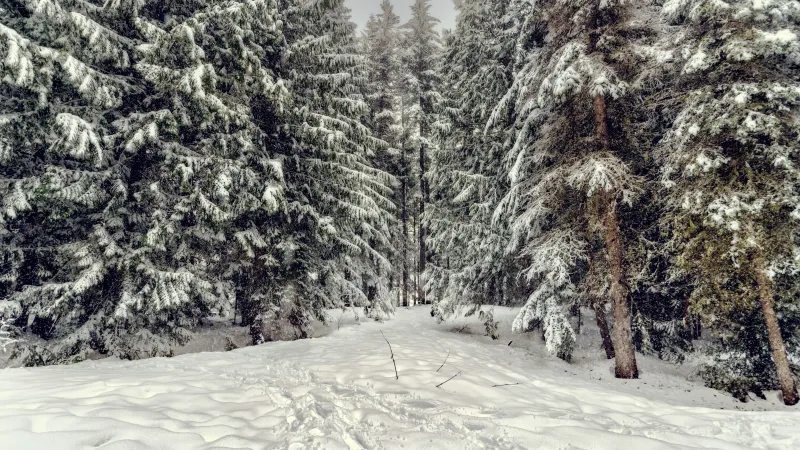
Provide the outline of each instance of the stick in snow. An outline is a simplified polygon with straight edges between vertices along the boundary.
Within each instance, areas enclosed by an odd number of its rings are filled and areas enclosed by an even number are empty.
[[[441,368],[445,365],[446,362],[449,357],[450,352],[448,349],[448,353],[444,361],[440,367],[438,368],[436,372],[439,372]]]
[[[436,385],[436,388],[438,388],[450,381],[461,374],[460,370],[459,372],[454,375],[440,384]]]
[[[391,345],[388,340],[383,333],[381,329],[380,331],[385,340],[389,346],[391,355],[391,359],[392,359],[396,376],[396,379],[399,380],[399,375],[397,369],[395,360],[393,352]]]
[[[512,386],[519,385],[522,383],[511,383],[507,384],[500,384],[494,385],[491,387],[497,387]]]

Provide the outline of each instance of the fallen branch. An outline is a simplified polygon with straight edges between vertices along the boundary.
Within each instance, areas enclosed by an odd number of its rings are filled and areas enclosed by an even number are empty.
[[[491,387],[497,387],[512,386],[519,385],[522,383],[511,383],[507,384],[500,384],[494,385]]]
[[[440,384],[436,385],[436,388],[438,388],[450,381],[461,374],[460,370],[459,372],[454,375]]]
[[[465,323],[463,327],[458,330],[457,332],[460,333],[469,326]]]
[[[390,343],[383,333],[381,329],[380,331],[381,333],[388,345],[390,349],[391,358],[393,363],[396,376],[396,379],[400,380],[399,379],[399,375],[397,370],[396,363],[391,345]]]
[[[448,349],[448,353],[444,361],[440,367],[438,368],[436,372],[440,372],[441,367],[442,369],[446,362],[449,357],[450,352]]]

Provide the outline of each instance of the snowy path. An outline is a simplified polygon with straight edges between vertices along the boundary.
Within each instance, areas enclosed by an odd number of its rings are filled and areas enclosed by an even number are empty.
[[[483,338],[450,332],[453,325],[437,325],[422,307],[413,311],[400,311],[395,319],[383,324],[371,323],[346,327],[320,339],[268,344],[227,353],[209,353],[133,362],[108,361],[88,362],[73,366],[0,371],[0,448],[5,450],[28,449],[255,449],[278,448],[359,449],[363,448],[450,449],[659,449],[692,448],[737,449],[755,448],[776,449],[800,448],[800,411],[748,412],[700,408],[629,393],[647,380],[625,383],[605,375],[601,381],[577,375],[582,369]],[[400,376],[396,381],[388,350],[379,330],[392,342]],[[439,388],[435,386],[460,371],[461,375]],[[449,349],[450,355],[444,367],[437,372]],[[522,383],[514,386],[491,387],[508,383]]]

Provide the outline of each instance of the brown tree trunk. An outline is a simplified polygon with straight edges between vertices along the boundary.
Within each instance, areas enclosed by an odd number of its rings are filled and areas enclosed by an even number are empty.
[[[625,281],[626,277],[623,255],[623,246],[620,230],[620,224],[615,195],[604,190],[599,196],[602,203],[603,221],[605,232],[605,243],[611,278],[611,294],[614,320],[613,337],[615,356],[615,374],[617,378],[633,379],[638,377],[638,372],[632,336],[628,303],[628,289]],[[604,95],[596,95],[594,101],[595,136],[603,151],[611,151],[610,136],[607,123],[607,110]]]
[[[592,304],[596,318],[596,323],[600,332],[602,340],[602,344],[606,354],[607,359],[613,359],[615,356],[614,349],[606,317],[605,309],[603,305],[600,301],[596,301]]]
[[[619,229],[619,219],[615,203],[609,194],[604,191],[605,214],[604,221],[606,246],[611,274],[611,287],[610,291],[612,300],[614,324],[613,329],[613,337],[616,363],[615,372],[615,377],[629,379],[638,378],[638,372],[631,330],[630,315],[628,304],[628,290],[625,280],[625,273],[621,237]]]
[[[595,136],[603,151],[609,151],[611,146],[610,143],[610,136],[607,123],[607,110],[604,95],[595,95],[594,100]]]
[[[784,403],[789,406],[797,404],[800,399],[795,381],[789,365],[787,354],[774,307],[774,298],[772,282],[765,272],[765,265],[763,257],[759,253],[753,260],[760,301],[766,324],[769,338],[769,342],[782,393]]]

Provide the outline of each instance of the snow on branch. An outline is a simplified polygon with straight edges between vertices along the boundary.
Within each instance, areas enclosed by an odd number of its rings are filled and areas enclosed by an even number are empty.
[[[571,273],[577,261],[588,260],[586,240],[580,238],[580,234],[571,229],[557,229],[546,233],[528,243],[523,250],[522,254],[530,258],[531,266],[525,272],[527,279],[531,281],[542,276],[550,280],[557,285],[563,285],[569,283]]]
[[[95,132],[93,125],[87,122],[82,118],[68,113],[61,113],[56,116],[56,125],[62,130],[62,136],[52,147],[63,147],[64,151],[75,158],[81,160],[91,159],[93,158],[97,167],[102,165],[104,158],[104,153],[99,138]]]
[[[11,346],[19,343],[20,341],[16,336],[17,329],[13,324],[19,308],[16,303],[5,301],[0,307],[0,352],[7,352]]]
[[[598,192],[603,191],[622,195],[622,200],[630,205],[641,190],[641,178],[631,173],[627,165],[614,155],[607,153],[592,154],[576,163],[567,171],[568,175],[567,182],[574,188],[585,192],[588,198]]]

